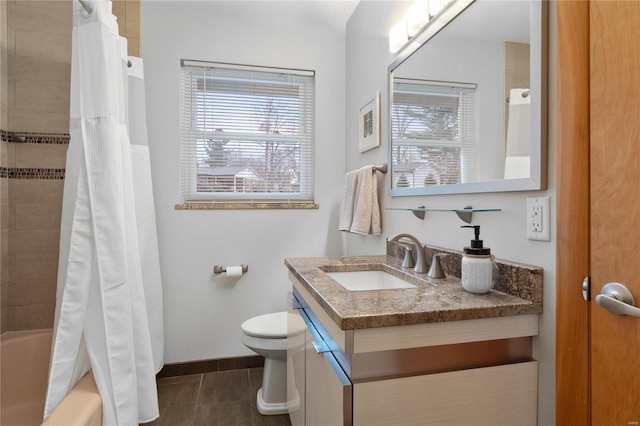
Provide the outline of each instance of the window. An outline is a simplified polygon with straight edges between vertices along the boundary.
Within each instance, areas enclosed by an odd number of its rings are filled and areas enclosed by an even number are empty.
[[[313,203],[314,191],[313,153],[314,149],[314,72],[307,71],[254,67],[183,60],[181,64],[181,139],[182,197],[184,202],[281,203],[286,202]]]
[[[392,137],[394,142],[392,153],[393,175],[392,187],[396,188],[451,184],[469,181],[473,178],[475,167],[474,155],[476,139],[475,100],[476,85],[470,84],[442,82],[395,78],[393,84]]]

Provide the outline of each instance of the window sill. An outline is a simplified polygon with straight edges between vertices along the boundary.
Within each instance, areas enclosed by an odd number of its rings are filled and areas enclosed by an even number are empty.
[[[313,203],[188,203],[184,204],[175,204],[175,210],[241,210],[264,209],[319,209],[319,204]]]

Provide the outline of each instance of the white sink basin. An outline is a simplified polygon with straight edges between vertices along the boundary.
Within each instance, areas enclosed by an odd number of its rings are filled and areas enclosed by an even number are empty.
[[[327,274],[347,290],[354,291],[374,290],[397,289],[415,288],[416,286],[390,274],[383,271],[375,270],[369,270],[366,271],[332,272],[327,272]]]

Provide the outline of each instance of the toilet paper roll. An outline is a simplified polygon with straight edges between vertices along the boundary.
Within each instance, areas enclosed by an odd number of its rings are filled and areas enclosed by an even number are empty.
[[[242,267],[240,266],[230,266],[226,267],[226,276],[233,277],[238,277],[242,275]]]

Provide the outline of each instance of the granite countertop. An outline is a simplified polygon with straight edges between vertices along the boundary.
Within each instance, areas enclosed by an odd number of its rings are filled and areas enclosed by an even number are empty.
[[[463,289],[459,278],[451,276],[441,279],[432,279],[423,274],[417,274],[411,270],[403,270],[396,259],[385,255],[375,256],[298,258],[285,259],[285,264],[290,271],[342,330],[348,330],[464,320],[542,313],[542,300],[529,300],[492,289],[488,294],[477,295],[467,292]],[[358,291],[348,291],[324,272],[355,271],[359,270],[382,270],[414,284],[416,288],[384,290]]]

